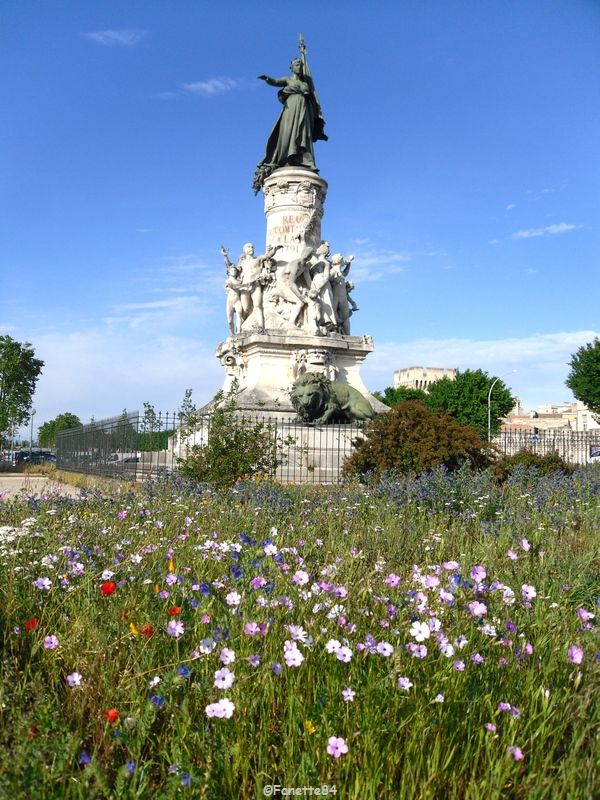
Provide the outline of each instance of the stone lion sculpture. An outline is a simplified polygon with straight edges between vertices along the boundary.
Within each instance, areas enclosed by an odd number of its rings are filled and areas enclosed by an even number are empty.
[[[320,425],[337,422],[342,423],[370,420],[376,415],[367,400],[357,389],[340,382],[332,382],[325,375],[314,373],[305,373],[296,380],[291,389],[291,402],[299,417],[304,422],[308,422]]]

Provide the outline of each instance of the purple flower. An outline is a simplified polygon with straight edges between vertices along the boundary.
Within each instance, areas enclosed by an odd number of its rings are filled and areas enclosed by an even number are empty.
[[[67,682],[70,687],[73,688],[81,685],[82,675],[77,672],[73,672],[66,677]]]
[[[587,622],[592,619],[594,619],[595,615],[589,612],[585,609],[583,608],[579,608],[577,612],[578,616],[582,621]]]
[[[225,690],[230,688],[233,684],[235,678],[234,673],[230,671],[227,667],[223,667],[223,668],[215,672],[214,687]]]
[[[522,750],[518,747],[513,746],[509,746],[507,749],[508,754],[512,756],[515,761],[518,761],[522,760],[524,756]]]
[[[274,662],[271,666],[271,670],[273,674],[277,676],[281,675],[282,669],[282,667],[280,663]]]
[[[43,590],[50,590],[52,583],[47,577],[41,577],[32,582],[32,585],[37,588]]]
[[[135,771],[136,766],[135,761],[131,760],[127,760],[125,765],[127,773],[130,775]]]
[[[342,755],[348,752],[348,745],[342,737],[337,737],[333,736],[328,738],[327,753],[338,759]]]
[[[511,705],[508,703],[504,702],[500,702],[497,707],[499,711],[503,711],[503,712],[512,710],[511,709]]]
[[[496,725],[492,723],[488,722],[484,726],[487,731],[491,733],[495,733],[497,729]]]
[[[80,755],[79,764],[84,767],[90,764],[92,759],[86,750],[82,750]]]
[[[397,684],[400,689],[407,691],[409,691],[413,684],[408,677],[400,676],[397,681]]]
[[[570,662],[576,665],[578,665],[582,663],[584,655],[583,649],[576,645],[573,645],[568,648],[567,654]]]
[[[476,583],[480,583],[486,578],[487,574],[486,568],[480,565],[477,565],[472,568],[470,572],[470,576]]]
[[[391,656],[394,651],[394,649],[392,645],[386,642],[379,642],[376,648],[377,653],[385,657]]]
[[[535,587],[527,584],[523,584],[521,588],[522,597],[525,603],[530,603],[537,595]]]
[[[224,665],[228,665],[234,662],[236,657],[235,653],[231,648],[223,647],[220,654],[220,660]]]
[[[150,700],[151,703],[158,708],[162,708],[164,705],[165,701],[165,697],[162,695],[151,695]]]
[[[353,702],[354,699],[356,694],[351,688],[347,688],[343,690],[342,691],[342,696],[343,700],[347,703]]]
[[[295,642],[289,640],[285,642],[284,655],[284,659],[288,667],[299,667],[304,660],[304,656],[298,648]]]
[[[465,664],[462,660],[458,660],[453,662],[453,669],[456,671],[464,671],[465,669]]]
[[[254,654],[248,657],[248,661],[251,666],[255,668],[259,666],[260,664],[260,657],[258,654]]]
[[[352,651],[349,647],[345,646],[341,646],[335,653],[337,659],[345,663],[349,663],[351,660],[353,655]]]
[[[168,635],[178,639],[185,632],[185,628],[183,624],[180,620],[173,620],[168,621],[166,629]]]
[[[44,648],[51,650],[55,649],[59,646],[59,642],[58,638],[54,635],[49,635],[44,638]]]

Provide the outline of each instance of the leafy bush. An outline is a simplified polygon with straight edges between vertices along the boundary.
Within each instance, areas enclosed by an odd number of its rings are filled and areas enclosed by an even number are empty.
[[[272,475],[280,462],[278,458],[280,446],[268,424],[236,415],[235,396],[217,393],[205,443],[194,445],[187,456],[179,461],[181,475],[202,482],[210,483],[219,488],[226,488],[243,479],[259,476]]]
[[[493,466],[494,475],[502,481],[505,480],[516,471],[526,469],[534,468],[539,475],[548,476],[560,471],[566,474],[570,474],[574,471],[574,467],[565,461],[556,451],[544,455],[538,454],[528,450],[523,450],[511,456],[504,456],[496,461]]]
[[[365,427],[365,438],[354,441],[356,450],[344,464],[344,474],[363,476],[370,473],[376,477],[393,470],[403,474],[424,472],[443,464],[449,471],[457,469],[466,462],[473,466],[484,468],[490,464],[487,446],[473,428],[461,425],[449,414],[441,415],[433,413],[418,401],[407,401],[393,408],[391,412],[377,416],[374,421]]]

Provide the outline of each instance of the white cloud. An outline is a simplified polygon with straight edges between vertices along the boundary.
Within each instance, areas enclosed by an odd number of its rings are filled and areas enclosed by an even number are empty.
[[[509,203],[504,209],[508,211],[514,209],[516,206],[517,205],[513,203]]]
[[[546,402],[560,402],[572,396],[565,383],[569,370],[568,362],[575,351],[584,344],[591,341],[600,334],[594,331],[574,331],[540,334],[495,340],[449,339],[445,340],[423,339],[406,342],[392,342],[376,343],[375,352],[368,357],[362,371],[366,385],[372,390],[392,385],[394,371],[401,368],[417,365],[433,367],[457,367],[461,369],[482,369],[490,374],[499,375],[529,409]]]
[[[97,327],[68,333],[54,332],[34,334],[36,356],[44,360],[45,365],[37,386],[34,402],[37,412],[35,422],[36,427],[66,411],[75,412],[85,423],[91,418],[100,419],[120,414],[123,408],[134,411],[141,408],[144,401],[152,402],[158,410],[173,412],[179,404],[186,389],[191,387],[196,405],[204,405],[221,387],[224,375],[211,347],[189,337],[168,335],[149,335],[145,329],[138,329],[124,336],[119,328]]]
[[[351,279],[355,282],[363,283],[368,282],[375,282],[383,279],[394,273],[398,273],[406,271],[406,263],[411,261],[411,256],[407,254],[399,252],[384,250],[372,250],[356,254],[352,267],[351,275]]]
[[[516,239],[520,239],[545,236],[569,232],[580,227],[579,225],[561,222],[561,223],[551,225],[541,228],[528,229],[519,231],[512,234],[512,238]]]
[[[204,81],[183,84],[182,88],[185,92],[202,96],[211,96],[229,91],[233,89],[238,85],[236,80],[229,78],[219,77],[217,78],[211,78]]]
[[[106,46],[127,47],[132,47],[136,45],[148,35],[147,31],[140,29],[121,29],[117,30],[105,30],[86,33],[86,36],[93,41],[98,44]]]

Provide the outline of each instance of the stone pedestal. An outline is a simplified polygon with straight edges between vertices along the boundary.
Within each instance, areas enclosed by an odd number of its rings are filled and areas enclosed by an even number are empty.
[[[236,404],[240,410],[253,411],[269,416],[296,416],[290,401],[289,391],[295,380],[306,372],[317,372],[325,375],[331,380],[348,384],[365,396],[376,410],[387,408],[370,395],[360,376],[360,368],[367,355],[374,350],[371,337],[332,335],[327,337],[313,336],[300,331],[269,331],[231,336],[217,348],[216,354],[227,373],[222,390],[226,393],[237,386]]]

